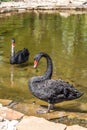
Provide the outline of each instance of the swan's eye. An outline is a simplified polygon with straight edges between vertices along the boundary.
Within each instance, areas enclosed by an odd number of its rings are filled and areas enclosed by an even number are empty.
[[[38,59],[40,58],[36,57],[34,58],[34,62],[35,60],[38,61],[40,60]]]

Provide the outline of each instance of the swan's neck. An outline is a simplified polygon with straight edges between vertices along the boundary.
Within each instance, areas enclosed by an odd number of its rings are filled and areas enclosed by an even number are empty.
[[[32,78],[32,81],[37,82],[41,81],[39,82],[49,79],[51,79],[52,74],[53,70],[53,66],[51,58],[47,55],[42,55],[42,57],[45,57],[47,61],[47,68],[45,74],[42,76],[37,76]]]
[[[14,57],[15,53],[15,46],[12,42],[11,49],[11,56]]]
[[[53,66],[51,58],[48,56],[46,56],[47,62],[47,69],[44,75],[43,76],[44,79],[51,79],[51,78],[53,71]]]

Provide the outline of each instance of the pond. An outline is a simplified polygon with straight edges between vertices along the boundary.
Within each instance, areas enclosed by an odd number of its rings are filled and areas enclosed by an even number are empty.
[[[44,73],[46,69],[46,63],[44,59],[41,60],[37,70],[36,71],[33,67],[33,61],[35,54],[42,51],[48,53],[51,57],[53,61],[53,73],[52,78],[55,79],[61,78],[69,82],[75,86],[75,88],[84,93],[84,95],[80,98],[71,102],[66,102],[62,103],[61,108],[68,111],[68,110],[72,111],[87,112],[87,14],[75,14],[64,16],[64,13],[47,13],[35,12],[31,12],[29,13],[17,14],[5,17],[0,18],[0,74],[0,98],[6,99],[10,99],[21,102],[29,102],[34,100],[38,101],[38,99],[34,97],[31,93],[28,88],[28,81],[31,77],[44,74]],[[17,39],[16,40],[15,52],[24,48],[28,48],[30,52],[30,56],[29,61],[21,65],[11,65],[9,61],[10,61],[11,39],[13,38]],[[58,105],[61,104],[60,102]]]

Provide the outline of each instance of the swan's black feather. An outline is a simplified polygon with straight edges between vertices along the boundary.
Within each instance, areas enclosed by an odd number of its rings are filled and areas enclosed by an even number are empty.
[[[51,79],[52,80],[47,80],[40,82],[36,81],[38,82],[33,83],[32,87],[30,87],[30,89],[34,95],[35,96],[42,100],[43,100],[52,104],[53,102],[53,104],[56,103],[61,102],[67,100],[65,101],[70,100],[72,100],[80,97],[82,94],[76,90],[73,86],[73,85],[70,84],[60,79],[59,80],[55,80]]]

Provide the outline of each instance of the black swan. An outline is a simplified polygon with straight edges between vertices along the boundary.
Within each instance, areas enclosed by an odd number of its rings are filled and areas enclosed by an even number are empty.
[[[64,80],[59,79],[55,80],[51,79],[52,74],[53,70],[53,66],[52,61],[49,55],[43,52],[42,52],[38,54],[37,54],[34,59],[34,68],[36,68],[40,59],[43,57],[45,57],[47,61],[47,69],[44,75],[42,76],[38,76],[30,78],[29,82],[28,83],[29,88],[33,95],[40,99],[45,101],[48,102],[49,106],[48,104],[48,110],[45,112],[50,112],[51,106],[52,108],[54,104],[64,101],[72,100],[80,97],[84,94],[81,93],[77,91],[79,90],[77,90],[72,86],[74,85],[68,84],[70,83],[64,81]]]
[[[18,51],[19,52],[15,53],[15,48],[14,50],[15,46],[15,39],[13,37],[11,45],[11,51],[10,64],[20,64],[26,62],[29,58],[30,53],[29,53],[28,49],[24,48],[25,49]]]

